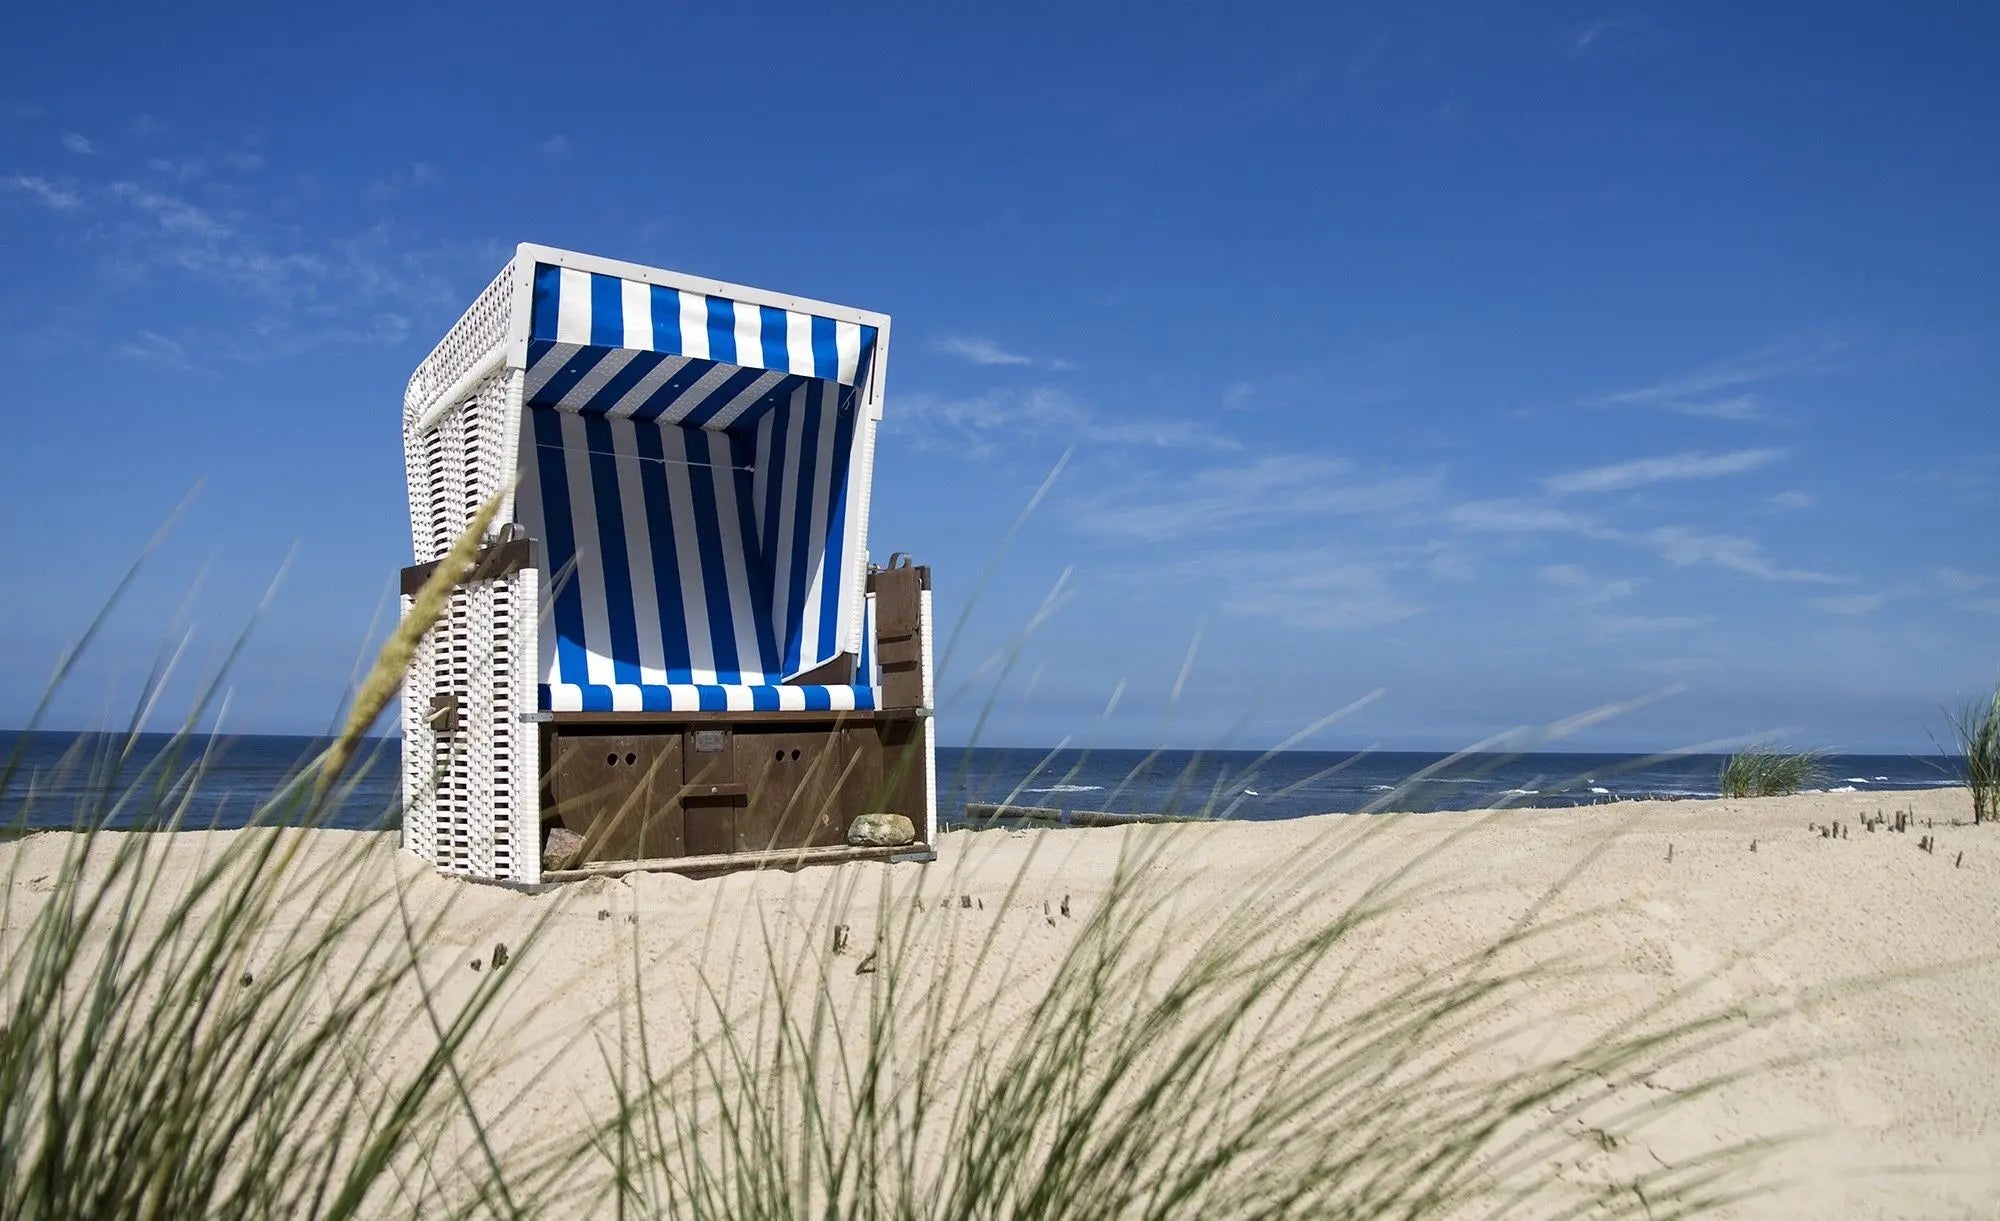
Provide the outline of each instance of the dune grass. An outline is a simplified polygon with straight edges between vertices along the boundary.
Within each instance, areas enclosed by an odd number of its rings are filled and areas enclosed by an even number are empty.
[[[944,867],[845,869],[850,886],[873,880],[880,925],[847,955],[758,927],[730,931],[763,940],[741,975],[704,976],[697,995],[671,998],[695,1023],[651,1011],[634,937],[631,983],[599,1028],[610,1107],[595,1127],[525,1148],[497,1146],[484,1119],[521,1100],[492,1097],[479,1035],[533,998],[510,993],[511,969],[446,993],[427,967],[462,888],[424,875],[399,875],[388,836],[366,851],[315,853],[313,835],[357,762],[360,736],[389,697],[421,622],[406,623],[379,660],[338,743],[256,811],[252,829],[212,836],[191,880],[164,870],[171,835],[108,831],[134,821],[176,831],[205,782],[214,747],[185,732],[152,764],[128,775],[132,737],[70,760],[90,777],[49,872],[22,876],[36,842],[10,844],[0,946],[0,1214],[8,1217],[555,1216],[978,1218],[1691,1215],[1758,1190],[1763,1141],[1728,1146],[1592,1181],[1546,1172],[1599,1155],[1663,1113],[1735,1080],[1689,1067],[1752,1025],[1758,1002],[1703,1008],[1703,977],[1639,1013],[1520,1003],[1608,966],[1561,950],[1548,894],[1491,943],[1413,972],[1382,967],[1376,950],[1461,891],[1424,873],[1427,854],[1384,863],[1377,823],[1272,864],[1224,909],[1189,910],[1161,867],[1204,829],[1185,825],[1128,837],[1107,889],[1065,929],[1069,943],[1052,970],[1017,957],[1018,925],[997,919],[970,945],[935,918],[957,881]],[[1662,1097],[1632,1086],[1678,1065],[1691,1083]],[[1561,1027],[1565,1050],[1516,1058],[1517,1045],[1545,1046]],[[1001,908],[1021,908],[1033,852]],[[816,929],[850,917],[837,900],[816,914]],[[541,953],[542,922],[514,955]]]
[[[1952,736],[1964,761],[1965,778],[1973,803],[1975,825],[2000,819],[2000,685],[1989,699],[1970,701],[1950,716]]]
[[[1723,796],[1735,798],[1774,796],[1794,794],[1822,783],[1824,779],[1824,752],[1818,750],[1790,753],[1775,751],[1762,746],[1754,746],[1731,755],[1724,764],[1719,778]]]

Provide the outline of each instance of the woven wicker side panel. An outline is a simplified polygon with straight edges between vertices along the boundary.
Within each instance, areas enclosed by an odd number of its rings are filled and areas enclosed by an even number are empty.
[[[435,644],[433,667],[435,691],[455,697],[460,711],[458,732],[437,735],[432,761],[436,771],[437,845],[434,863],[441,871],[462,874],[472,872],[471,830],[467,816],[471,781],[464,734],[469,645],[467,630],[470,613],[470,594],[461,588],[450,595],[447,610],[432,633]]]
[[[934,630],[931,590],[925,589],[920,592],[920,634],[922,653],[923,701],[926,712],[923,723],[926,782],[926,824],[928,835],[926,842],[935,845],[937,841],[938,826],[935,725]]]
[[[435,751],[435,737],[425,713],[429,709],[433,693],[432,674],[434,633],[428,633],[417,647],[406,674],[401,715],[403,749],[401,774],[403,799],[402,846],[427,861],[436,861],[436,814],[431,775],[426,765]],[[401,616],[406,619],[413,609],[413,598],[401,597]]]
[[[540,882],[540,783],[538,725],[523,720],[523,714],[535,710],[538,673],[538,620],[540,604],[540,573],[532,567],[494,584],[496,647],[494,660],[495,766],[493,805],[496,869],[505,855],[506,867],[498,876],[526,883]]]
[[[446,612],[415,655],[405,685],[404,781],[407,804],[405,843],[444,872],[495,880],[533,881],[539,878],[538,738],[518,715],[532,709],[535,690],[539,576],[531,570],[453,591]],[[504,369],[481,383],[467,399],[450,407],[421,435],[405,434],[414,552],[419,564],[441,559],[487,499],[502,493],[501,525],[511,519],[523,375]],[[458,723],[453,732],[434,733],[426,720],[435,696],[455,697]],[[446,387],[464,371],[460,367],[440,384]]]
[[[406,389],[403,421],[406,432],[439,396],[446,392],[487,353],[505,342],[511,318],[515,280],[511,261],[479,295],[439,344],[417,368]]]
[[[463,830],[463,856],[456,871],[482,878],[500,877],[496,870],[493,808],[494,776],[494,659],[495,655],[494,582],[483,582],[461,591],[454,601],[463,605],[463,617],[454,616],[453,628],[461,649],[458,749],[454,759],[461,800],[460,813]]]

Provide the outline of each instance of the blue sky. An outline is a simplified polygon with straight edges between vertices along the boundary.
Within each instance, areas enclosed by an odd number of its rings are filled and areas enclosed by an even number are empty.
[[[121,722],[163,642],[192,627],[168,708],[257,620],[231,679],[226,729],[306,732],[324,725],[385,618],[409,546],[398,428],[402,382],[519,240],[543,242],[883,310],[896,319],[872,542],[934,564],[944,622],[966,616],[943,687],[945,739],[1000,743],[1269,745],[1375,689],[1383,696],[1306,744],[1440,749],[1619,702],[1639,705],[1565,739],[1577,748],[1668,748],[1757,733],[1841,749],[1926,749],[1940,709],[2000,677],[2000,424],[1995,424],[2000,11],[1973,6],[1574,5],[775,8],[471,6],[29,9],[9,20],[14,54],[0,92],[0,347],[8,375],[0,503],[11,573],[0,606],[0,725],[25,721],[56,659],[189,490],[199,488],[50,715],[56,726]],[[1011,544],[1008,529],[1060,466]]]

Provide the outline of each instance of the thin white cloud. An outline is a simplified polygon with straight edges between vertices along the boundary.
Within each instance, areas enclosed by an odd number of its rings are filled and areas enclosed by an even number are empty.
[[[1555,507],[1519,500],[1493,500],[1455,505],[1443,514],[1445,522],[1467,532],[1527,535],[1542,534],[1567,534],[1591,540],[1643,547],[1674,566],[1710,565],[1767,580],[1838,584],[1846,579],[1835,575],[1789,567],[1771,558],[1757,541],[1737,536],[1708,534],[1678,525],[1632,530],[1607,525],[1591,517]]]
[[[1976,593],[1996,583],[1996,578],[1983,576],[1947,566],[1936,569],[1933,574],[1934,582],[1945,592],[1967,594]]]
[[[1712,623],[1711,617],[1701,616],[1601,615],[1591,615],[1585,621],[1586,628],[1597,636],[1618,636],[1691,630]]]
[[[282,217],[283,204],[247,181],[212,179],[187,163],[160,162],[155,171],[187,182],[103,180],[71,186],[24,174],[0,179],[0,190],[19,191],[58,211],[88,214],[91,223],[76,230],[107,272],[132,282],[157,277],[222,286],[218,321],[202,330],[146,331],[114,348],[126,358],[182,367],[195,363],[194,355],[228,361],[258,361],[291,355],[327,344],[403,343],[417,327],[414,317],[429,316],[448,321],[475,281],[506,257],[498,249],[415,245],[383,223],[357,234],[304,236]],[[263,164],[252,144],[244,144],[215,163],[235,171]],[[436,171],[426,163],[416,163],[405,181],[435,181]]]
[[[1340,517],[1400,513],[1434,501],[1442,485],[1442,473],[1379,476],[1363,474],[1344,460],[1300,455],[1266,455],[1166,478],[1154,475],[1092,493],[1073,504],[1071,521],[1081,530],[1104,537],[1153,543],[1261,527],[1298,526]]]
[[[1686,400],[1674,402],[1671,407],[1679,413],[1690,416],[1738,422],[1750,422],[1766,419],[1767,415],[1760,396],[1747,393],[1713,400]]]
[[[1769,496],[1766,501],[1776,508],[1792,510],[1802,510],[1814,504],[1816,498],[1811,494],[1797,490],[1789,490]]]
[[[48,208],[58,211],[69,211],[79,206],[82,198],[76,191],[58,186],[39,176],[17,174],[0,181],[9,189],[22,192],[31,196]]]
[[[1771,558],[1755,540],[1737,536],[1706,534],[1681,526],[1664,526],[1623,536],[1650,547],[1671,564],[1682,566],[1706,564],[1769,580],[1810,583],[1841,583],[1845,578],[1815,571],[1788,567]]]
[[[1574,564],[1561,563],[1544,566],[1538,571],[1543,580],[1570,593],[1585,606],[1600,605],[1634,595],[1640,583],[1632,579],[1599,577]]]
[[[1602,35],[1611,23],[1603,20],[1591,23],[1572,38],[1571,54],[1578,55],[1585,53]]]
[[[1590,519],[1569,511],[1521,500],[1496,499],[1462,503],[1452,507],[1445,515],[1448,523],[1466,530],[1484,533],[1520,534],[1565,533],[1593,534],[1599,528]]]
[[[542,141],[537,147],[538,151],[546,156],[559,157],[566,155],[570,148],[570,143],[565,135],[557,134]]]
[[[181,197],[151,190],[131,182],[119,182],[112,185],[112,193],[137,211],[151,218],[166,234],[205,240],[217,240],[231,236],[231,227],[204,209]]]
[[[1044,368],[1054,370],[1066,370],[1074,367],[1071,362],[1059,359],[1036,358],[1010,351],[988,339],[965,336],[952,336],[937,340],[933,346],[939,351],[981,366],[1002,366]]]
[[[1672,657],[1666,658],[1636,661],[1629,664],[1628,668],[1645,673],[1668,675],[1683,674],[1706,668],[1710,663],[1708,659],[1695,657]]]
[[[1144,588],[1164,582],[1187,589],[1187,597],[1198,599],[1220,593],[1219,610],[1237,617],[1268,620],[1294,628],[1313,631],[1359,630],[1399,622],[1423,613],[1429,608],[1398,587],[1399,577],[1423,572],[1428,561],[1421,548],[1370,548],[1359,551],[1337,545],[1264,548],[1225,546],[1174,549],[1171,557],[1119,578]]]
[[[98,151],[91,140],[79,133],[71,131],[65,133],[62,137],[62,145],[70,152],[85,156],[94,156]]]
[[[133,339],[120,344],[117,352],[126,358],[178,369],[186,369],[191,367],[186,345],[150,330],[142,330]]]
[[[1561,494],[1621,491],[1668,482],[1708,479],[1752,472],[1783,460],[1786,451],[1775,448],[1761,448],[1722,453],[1689,453],[1638,460],[1572,472],[1543,479],[1541,483],[1549,491]]]
[[[1763,403],[1750,388],[1774,381],[1827,374],[1838,370],[1847,345],[1828,337],[1802,340],[1777,342],[1682,375],[1584,399],[1588,406],[1647,408],[1710,418],[1744,421],[1765,418]]]
[[[1812,599],[1812,605],[1827,613],[1842,616],[1860,616],[1872,613],[1888,602],[1888,595],[1881,593],[1858,593]]]
[[[1310,566],[1247,585],[1233,580],[1220,608],[1226,613],[1242,617],[1268,619],[1294,628],[1316,631],[1365,629],[1399,622],[1421,614],[1428,608],[1398,593],[1382,570],[1363,563]]]
[[[926,449],[947,450],[975,457],[991,456],[1024,442],[1058,441],[1130,449],[1235,448],[1235,444],[1215,434],[1212,427],[1198,420],[1151,415],[1137,419],[1115,419],[1059,387],[1042,386],[1019,389],[997,389],[971,396],[948,397],[919,392],[900,399],[900,411],[916,425],[915,443]]]

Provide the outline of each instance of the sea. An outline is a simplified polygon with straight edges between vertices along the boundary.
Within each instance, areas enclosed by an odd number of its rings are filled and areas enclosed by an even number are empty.
[[[958,821],[967,803],[1022,805],[1062,810],[1280,820],[1333,812],[1432,811],[1600,804],[1633,799],[1686,799],[1718,796],[1722,755],[1557,753],[1447,755],[1411,752],[1051,750],[946,746],[938,751],[939,814],[946,823]],[[301,771],[326,745],[314,738],[251,735],[176,744],[172,737],[0,732],[0,829],[64,828],[85,819],[116,827],[154,825],[170,814],[183,826],[243,826],[272,800],[299,802]],[[373,739],[364,746],[324,816],[323,825],[356,829],[395,825],[400,797],[397,740]],[[1963,759],[1942,755],[1833,755],[1825,757],[1821,789],[1857,793],[1942,787],[1963,783]]]

